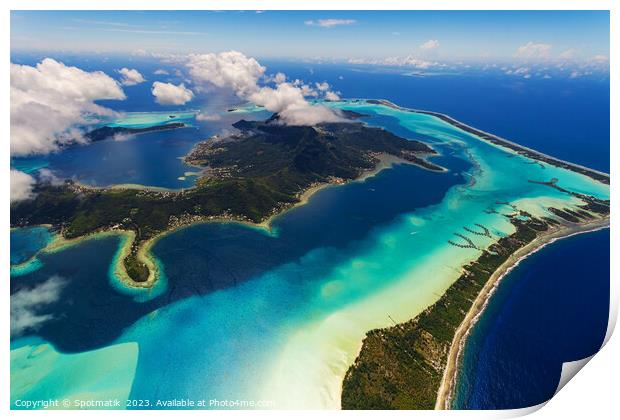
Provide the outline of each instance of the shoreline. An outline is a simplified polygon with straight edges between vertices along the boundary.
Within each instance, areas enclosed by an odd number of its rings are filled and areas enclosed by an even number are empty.
[[[344,185],[352,183],[364,182],[368,179],[374,177],[384,170],[392,168],[396,164],[407,164],[417,166],[423,169],[428,169],[407,160],[388,154],[383,153],[376,157],[380,160],[374,168],[362,172],[357,178],[340,183],[335,183],[325,182],[312,186],[301,192],[296,203],[278,213],[271,215],[263,221],[259,223],[241,221],[238,223],[248,224],[254,227],[263,228],[271,233],[274,230],[272,225],[275,219],[298,207],[302,206],[308,203],[311,197],[316,193],[326,188]]]
[[[564,167],[565,169],[580,173],[599,182],[603,182],[600,178],[607,178],[607,186],[609,183],[610,174],[578,164],[557,158],[523,145],[503,138],[496,135],[471,126],[443,113],[431,111],[403,107],[385,99],[370,99],[356,98],[351,100],[363,101],[369,104],[376,104],[402,111],[434,116],[451,125],[477,137],[481,140],[496,146],[507,148],[513,152],[519,154],[522,152],[531,153],[535,156],[527,156],[533,159],[541,161],[557,167]],[[599,177],[592,176],[592,174]]]
[[[473,303],[456,331],[451,344],[446,365],[438,392],[435,407],[436,411],[450,409],[456,386],[460,367],[462,353],[466,345],[467,340],[472,329],[476,324],[504,277],[510,273],[519,263],[546,246],[558,240],[581,234],[609,228],[609,218],[595,220],[588,223],[570,226],[562,226],[552,231],[541,234],[535,239],[515,252],[492,273]]]
[[[136,235],[134,231],[116,229],[112,227],[75,238],[66,239],[59,233],[51,240],[49,252],[57,252],[80,243],[85,240],[96,239],[110,235],[119,235],[121,239],[110,270],[118,280],[131,289],[147,290],[158,284],[163,271],[152,249],[158,240],[178,230],[204,223],[237,223],[255,229],[261,229],[277,236],[274,226],[276,218],[297,207],[307,204],[313,195],[324,188],[358,182],[362,182],[397,164],[407,163],[428,169],[392,155],[379,156],[379,161],[373,169],[361,171],[359,176],[354,179],[341,182],[338,178],[331,182],[323,182],[313,185],[302,191],[294,198],[298,201],[290,202],[278,209],[274,207],[275,212],[258,223],[226,216],[206,216],[179,220],[177,224],[171,223],[167,228],[141,243],[134,243]],[[533,241],[512,253],[506,262],[498,267],[489,277],[467,311],[466,317],[458,327],[453,340],[449,347],[448,364],[442,374],[439,391],[443,395],[442,402],[444,407],[449,408],[453,391],[457,380],[459,369],[459,358],[464,347],[471,329],[476,323],[503,277],[524,259],[548,244],[563,238],[609,227],[609,218],[575,225],[558,227],[537,237]],[[128,276],[123,260],[132,253],[142,262],[149,267],[149,275],[147,281],[137,282]],[[524,251],[531,245],[537,244],[540,238],[540,243],[529,252]],[[520,154],[517,150],[509,149],[510,153]],[[150,187],[136,186],[136,189],[147,189]],[[363,340],[359,345],[358,355],[363,345]],[[600,227],[590,228],[598,222]],[[48,248],[44,247],[34,257]],[[511,260],[512,265],[504,267]],[[447,374],[450,366],[451,377]],[[435,404],[439,404],[439,394]],[[490,142],[483,137],[481,141]],[[601,182],[596,179],[589,177],[594,181]],[[453,357],[455,363],[450,364]],[[137,251],[132,245],[138,246]],[[115,186],[123,188],[122,184]],[[131,184],[125,184],[126,189]],[[522,249],[524,254],[520,257]]]
[[[273,223],[275,219],[300,206],[307,204],[310,198],[317,192],[325,188],[338,185],[342,185],[352,182],[363,182],[367,179],[396,164],[411,164],[430,171],[430,169],[411,161],[381,152],[377,157],[379,161],[373,169],[363,171],[356,179],[340,182],[324,182],[313,185],[298,194],[298,201],[276,211],[260,222],[254,222],[247,220],[223,216],[212,216],[198,217],[182,222],[163,231],[148,239],[140,245],[136,253],[137,259],[148,267],[149,271],[148,279],[143,282],[136,282],[127,273],[123,261],[131,252],[133,241],[126,241],[122,249],[120,261],[114,271],[126,286],[136,288],[150,288],[155,284],[159,275],[157,262],[150,251],[158,240],[177,230],[201,223],[219,222],[224,223],[238,223],[250,227],[264,230],[269,234],[273,234]],[[566,165],[567,170],[578,169],[578,173],[584,174],[596,182],[602,181],[583,172],[593,173],[609,180],[609,175],[583,166],[560,160],[469,126],[445,114],[402,107],[384,99],[365,99],[357,98],[349,101],[362,101],[369,104],[376,104],[407,112],[419,113],[434,116],[451,125],[467,132],[492,145],[506,148],[505,145],[494,143],[492,138],[511,145],[515,148],[507,148],[513,153],[519,154],[520,150],[535,154],[533,159],[544,158]],[[61,238],[54,238],[50,244],[38,252],[26,261],[14,268],[32,263],[40,252],[55,252],[68,246],[105,234],[135,235],[134,231],[120,231],[116,229],[110,229],[91,233],[77,238],[67,239],[63,238],[61,233],[56,234]],[[178,193],[195,188],[195,184],[187,188],[173,189],[135,184],[117,184],[105,187],[90,186],[75,182],[78,188],[97,190],[141,190],[145,191]],[[446,172],[447,168],[442,168],[442,172]],[[554,164],[543,159],[546,163]]]
[[[162,238],[181,229],[205,223],[237,223],[251,228],[263,230],[270,235],[274,235],[273,222],[279,217],[296,208],[307,204],[314,194],[326,188],[357,182],[363,182],[396,164],[408,164],[420,166],[401,158],[383,153],[378,156],[379,161],[373,169],[362,172],[358,178],[341,183],[324,182],[310,187],[300,193],[297,202],[279,212],[275,213],[258,223],[245,220],[238,220],[215,216],[207,216],[201,220],[193,220],[170,228],[150,238],[140,245],[135,257],[149,268],[149,278],[143,282],[136,282],[128,274],[124,265],[123,261],[131,252],[132,245],[135,239],[135,232],[130,230],[113,229],[103,230],[78,237],[69,239],[63,237],[61,233],[57,232],[49,244],[40,250],[25,262],[11,266],[11,270],[18,270],[23,266],[27,266],[33,263],[41,253],[49,254],[61,251],[69,247],[77,245],[84,241],[98,239],[109,236],[116,235],[123,237],[123,243],[119,245],[117,253],[118,257],[114,264],[113,272],[123,285],[135,289],[151,289],[156,283],[160,276],[158,265],[155,256],[150,252],[153,246]],[[129,184],[120,184],[111,188],[121,189]],[[49,228],[52,225],[37,225]],[[94,188],[89,185],[84,188]],[[20,227],[10,227],[15,230]],[[140,189],[151,189],[149,187]]]

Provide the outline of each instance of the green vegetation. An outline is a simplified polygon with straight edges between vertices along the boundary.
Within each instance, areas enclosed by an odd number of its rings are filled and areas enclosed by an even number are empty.
[[[561,218],[563,222],[549,218],[537,219],[523,211],[510,218],[517,232],[503,238],[483,252],[477,260],[464,267],[463,273],[438,301],[412,320],[387,328],[370,331],[365,338],[359,355],[346,374],[343,384],[342,405],[343,409],[433,409],[446,365],[452,341],[458,328],[478,295],[492,274],[517,250],[534,240],[538,234],[562,223],[582,222],[601,216],[606,218],[609,213],[609,201],[587,196],[579,196],[587,202],[578,211],[550,208],[551,212]],[[524,216],[522,221],[517,215]]]
[[[489,250],[483,252],[479,259],[465,267],[464,273],[437,302],[412,320],[392,327],[370,331],[365,338],[360,354],[345,376],[342,395],[342,408],[347,409],[433,409],[454,334],[473,302],[491,274],[516,250],[534,239],[537,231],[546,229],[547,225],[539,220],[523,221],[512,219],[518,231],[509,237],[503,238]]]
[[[137,259],[135,254],[130,254],[124,261],[125,268],[129,277],[135,280],[139,279],[145,282],[149,275],[149,270],[146,264],[142,263]]]
[[[433,116],[464,131],[474,135],[488,142],[510,149],[523,156],[558,167],[583,174],[593,179],[605,184],[610,184],[609,175],[607,174],[555,158],[512,142],[469,126],[458,121],[447,115],[430,111],[412,110],[398,106],[386,100],[380,100],[370,99],[365,102],[372,104],[381,105],[408,112],[414,112]]]
[[[147,266],[137,258],[137,251],[144,242],[169,229],[197,221],[219,218],[259,222],[299,201],[300,194],[311,186],[321,183],[340,183],[359,177],[363,171],[376,167],[381,154],[390,154],[435,170],[442,170],[419,156],[435,153],[431,148],[420,142],[405,140],[382,129],[367,127],[359,123],[326,124],[315,127],[288,126],[279,125],[276,116],[264,122],[241,121],[234,125],[241,130],[239,134],[224,138],[215,138],[199,143],[185,160],[206,169],[194,188],[181,191],[143,190],[124,188],[111,188],[97,189],[66,181],[63,185],[39,184],[34,188],[35,198],[11,206],[11,226],[51,224],[66,238],[73,238],[99,231],[114,229],[132,230],[137,234],[130,255],[123,261],[129,276],[136,281],[146,281],[149,273]]]
[[[84,136],[89,140],[94,142],[97,141],[101,141],[117,135],[128,135],[139,134],[148,132],[175,129],[186,127],[185,123],[180,123],[176,122],[141,128],[113,127],[105,126],[92,130]]]

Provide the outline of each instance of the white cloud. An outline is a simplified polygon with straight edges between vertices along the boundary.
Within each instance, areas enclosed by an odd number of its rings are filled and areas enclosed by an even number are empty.
[[[274,80],[276,84],[279,84],[284,83],[286,80],[286,75],[284,74],[285,73],[279,72],[275,75]]]
[[[28,331],[36,330],[44,323],[53,318],[52,314],[42,314],[41,310],[44,306],[58,301],[62,289],[66,283],[60,276],[53,276],[46,281],[31,288],[22,288],[10,297],[10,328],[11,334],[16,336]]]
[[[340,100],[340,96],[336,93],[332,91],[329,91],[325,93],[325,99],[327,100],[334,101],[338,101]]]
[[[510,75],[519,76],[524,78],[527,79],[531,78],[531,69],[528,67],[519,67],[515,69],[510,69],[504,70],[505,75]]]
[[[609,61],[609,57],[606,55],[596,55],[591,59],[594,61],[602,62]]]
[[[200,113],[196,115],[196,120],[199,121],[217,121],[221,119],[221,116],[217,114],[211,114],[204,112]]]
[[[169,72],[167,70],[161,69],[157,69],[152,73],[155,75],[169,75]]]
[[[572,48],[568,49],[559,54],[559,58],[562,59],[567,59],[567,60],[575,58],[576,55],[578,51],[576,49]]]
[[[568,77],[572,79],[581,77],[582,75],[582,73],[576,70],[573,70]]]
[[[303,23],[308,26],[318,26],[322,27],[329,28],[336,26],[349,25],[355,24],[357,21],[353,19],[321,19],[317,20],[308,20]]]
[[[35,183],[36,182],[34,178],[28,174],[17,170],[11,169],[10,172],[10,202],[13,203],[30,199],[34,196],[32,190]]]
[[[306,84],[301,84],[303,85],[299,86],[303,96],[306,97],[316,97],[319,95],[317,91],[310,86]]]
[[[116,81],[101,71],[87,72],[75,67],[67,66],[50,58],[46,58],[34,67],[26,65],[10,64],[11,81],[10,92],[11,135],[11,155],[26,155],[36,153],[46,153],[56,150],[62,145],[76,141],[84,141],[81,131],[75,128],[79,124],[92,123],[92,118],[114,114],[111,110],[95,104],[94,101],[102,99],[125,100],[125,94]],[[86,119],[87,114],[91,120]]]
[[[406,56],[397,56],[377,59],[351,58],[347,60],[351,64],[380,65],[388,66],[409,67],[420,69],[428,69],[434,67],[444,67],[446,65],[436,62],[420,59],[412,55]]]
[[[313,125],[323,122],[331,122],[344,120],[332,110],[324,106],[311,104],[303,97],[319,95],[310,87],[298,79],[291,83],[285,82],[286,77],[283,73],[275,76],[277,84],[275,88],[260,85],[259,80],[267,81],[271,79],[264,77],[266,69],[258,61],[239,52],[231,51],[216,54],[190,55],[187,64],[195,84],[206,83],[222,88],[228,88],[233,90],[237,96],[254,103],[280,115],[280,121],[285,124],[296,125]]]
[[[253,103],[263,106],[268,110],[272,112],[278,113],[282,122],[289,125],[314,125],[325,122],[336,122],[343,121],[343,118],[334,113],[332,110],[324,106],[310,104],[305,99],[301,89],[289,83],[282,83],[274,89],[270,87],[263,87],[249,96],[249,98]]]
[[[318,82],[314,84],[318,90],[322,92],[328,91],[330,87],[330,85],[326,82],[318,83],[320,82]]]
[[[431,62],[426,60],[419,59],[415,57],[410,55],[405,57],[391,57],[386,59],[386,64],[390,65],[407,66],[413,67],[421,69],[427,69],[434,66],[438,66],[438,63]]]
[[[145,82],[145,79],[139,71],[135,69],[131,69],[124,67],[126,68],[122,68],[117,72],[122,76],[121,80],[121,84],[126,86],[130,86]]]
[[[434,50],[435,49],[439,47],[439,45],[440,45],[438,40],[428,40],[419,46],[420,49],[426,51]]]
[[[164,105],[183,105],[188,102],[191,101],[194,95],[190,89],[186,88],[184,84],[176,85],[170,83],[154,82],[152,88],[152,93],[157,103]]]
[[[135,49],[137,50],[133,50],[131,54],[132,56],[141,57],[145,57],[149,55],[149,53],[147,50],[143,49]]]
[[[64,180],[60,178],[51,170],[47,168],[43,168],[38,171],[38,177],[41,182],[50,184],[56,186],[64,184]]]
[[[241,53],[236,51],[229,51],[216,54],[212,53],[199,55],[190,55],[187,65],[189,69],[191,78],[192,76],[196,82],[208,82],[220,88],[232,88],[237,95],[242,97],[256,90],[259,78],[263,76],[266,69],[257,62],[254,58],[248,57]]]
[[[309,95],[304,96],[318,96],[319,92],[323,94],[325,99],[333,101],[341,100],[339,94],[333,91],[330,91],[330,87],[329,83],[325,82],[316,82],[315,85],[318,92],[312,90]],[[302,92],[304,89],[305,85],[302,86]]]
[[[518,58],[531,59],[535,59],[548,58],[552,47],[550,44],[540,43],[534,43],[530,41],[527,44],[520,46],[514,56]]]

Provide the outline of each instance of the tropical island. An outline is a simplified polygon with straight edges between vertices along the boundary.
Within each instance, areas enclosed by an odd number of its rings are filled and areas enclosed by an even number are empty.
[[[386,328],[369,331],[366,335],[360,352],[353,365],[349,367],[343,382],[342,409],[449,409],[455,386],[459,358],[468,332],[504,274],[521,259],[553,240],[579,233],[609,226],[609,201],[572,193],[586,202],[578,212],[566,209],[549,208],[558,218],[538,218],[521,210],[508,217],[517,230],[513,234],[503,238],[483,251],[479,258],[463,268],[463,273],[437,302],[409,321]],[[473,234],[485,234],[484,228],[479,230]]]
[[[546,186],[578,199],[581,203],[572,208],[551,206],[546,209],[552,216],[535,216],[509,203],[496,202],[512,209],[512,214],[505,214],[515,229],[514,233],[500,239],[485,249],[480,249],[481,255],[474,261],[464,267],[460,276],[435,303],[411,320],[388,327],[372,330],[367,333],[355,362],[349,368],[343,381],[341,403],[342,409],[450,409],[455,388],[461,353],[470,330],[503,276],[522,259],[549,243],[561,238],[585,232],[609,227],[610,201],[568,190],[560,186],[556,178],[547,181],[529,180],[528,182]],[[366,102],[405,111],[431,115],[474,135],[484,141],[509,149],[513,152],[531,159],[582,174],[598,182],[609,185],[610,179],[608,174],[560,160],[469,126],[443,114],[402,108],[386,100],[370,100]],[[452,246],[477,248],[466,235],[455,233],[464,243],[448,241]],[[473,235],[492,236],[484,225],[477,225],[475,230],[464,226],[465,231]]]
[[[60,184],[40,183],[35,186],[35,199],[11,206],[11,226],[50,225],[58,234],[52,249],[91,235],[121,232],[128,236],[114,272],[133,287],[151,287],[157,279],[159,268],[148,251],[156,239],[177,228],[199,222],[223,220],[267,226],[271,218],[304,201],[307,196],[323,186],[342,184],[371,174],[394,162],[413,164],[431,171],[445,170],[427,159],[438,153],[422,141],[401,138],[381,128],[370,127],[354,120],[362,115],[352,111],[342,111],[343,122],[304,126],[288,126],[281,123],[277,114],[263,121],[240,120],[233,124],[235,132],[225,136],[215,136],[196,144],[184,161],[202,169],[194,187],[182,190],[117,186],[97,188],[69,181]],[[535,216],[509,203],[496,202],[512,210],[506,216],[514,228],[514,233],[499,239],[486,248],[478,247],[465,235],[457,233],[455,241],[449,240],[448,245],[479,250],[481,256],[462,268],[462,273],[437,301],[411,320],[367,332],[356,360],[348,369],[342,383],[341,407],[345,409],[418,409],[449,408],[454,390],[460,354],[469,330],[504,274],[522,258],[553,240],[577,233],[608,226],[610,201],[565,189],[557,178],[533,179],[528,182],[559,191],[582,203],[575,206],[547,206],[548,217]],[[551,157],[468,126],[443,114],[405,109],[384,100],[358,100],[401,110],[431,115],[475,136],[480,140],[521,155],[540,165],[547,164],[579,173],[604,184],[609,184],[609,175]],[[119,134],[139,134],[108,126],[91,135],[94,142]],[[463,228],[466,234],[493,237],[485,225],[475,224]],[[168,123],[142,130],[174,129],[182,127]]]
[[[185,123],[177,122],[172,122],[170,123],[160,124],[147,127],[136,128],[132,127],[125,127],[115,126],[113,127],[105,125],[88,132],[85,136],[88,140],[93,142],[105,140],[120,135],[133,135],[156,131],[171,130],[187,127]]]
[[[383,164],[397,161],[411,163],[432,171],[445,170],[425,159],[437,153],[424,142],[404,139],[380,128],[370,127],[354,120],[360,115],[350,112],[342,112],[343,122],[320,124],[316,126],[289,126],[281,124],[277,114],[264,121],[239,121],[233,125],[239,132],[223,137],[215,136],[198,144],[185,158],[186,162],[203,169],[193,188],[182,190],[171,190],[117,186],[104,188],[90,187],[68,180],[59,185],[51,182],[36,184],[34,199],[11,206],[11,226],[49,225],[58,232],[61,240],[73,240],[97,233],[123,230],[131,237],[123,251],[122,266],[116,268],[117,274],[130,285],[149,288],[157,279],[157,267],[148,251],[154,240],[168,231],[197,222],[212,220],[234,220],[249,223],[260,224],[303,200],[305,194],[325,185],[340,184],[356,179]],[[113,128],[107,127],[90,134],[95,141],[119,134],[132,134],[139,129]],[[179,128],[175,123],[158,126],[153,129]]]

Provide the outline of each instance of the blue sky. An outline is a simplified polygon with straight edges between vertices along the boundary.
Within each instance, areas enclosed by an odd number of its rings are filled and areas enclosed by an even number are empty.
[[[207,11],[46,11],[42,12],[14,11],[11,15],[11,51],[130,53],[140,49],[155,52],[213,52],[233,49],[260,58],[379,58],[408,55],[435,60],[470,60],[558,59],[563,54],[579,60],[609,55],[609,13],[605,11],[373,11],[366,12],[350,11],[268,11],[261,13],[250,11],[211,12]]]

